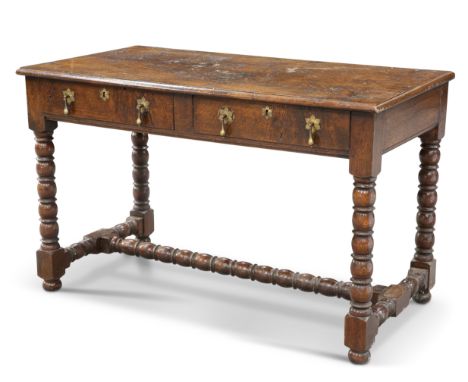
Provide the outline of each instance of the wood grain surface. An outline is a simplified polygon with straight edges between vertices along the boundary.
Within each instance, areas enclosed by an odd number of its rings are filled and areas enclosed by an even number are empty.
[[[454,78],[454,73],[447,71],[424,70],[297,60],[180,50],[136,46],[122,49],[20,68],[16,73],[28,76],[77,81],[85,81],[89,83],[109,84],[180,93],[209,95],[261,101],[294,104],[307,106],[376,112],[380,112],[443,84]]]

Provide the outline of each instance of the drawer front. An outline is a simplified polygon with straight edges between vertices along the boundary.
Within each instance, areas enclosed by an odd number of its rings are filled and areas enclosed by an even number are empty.
[[[151,130],[166,129],[173,129],[173,96],[160,93],[128,88],[56,81],[48,81],[40,86],[43,92],[43,86],[48,86],[48,103],[45,110],[49,114],[62,116],[61,120],[72,119],[81,119],[126,125],[133,127],[137,127],[136,121],[138,117],[137,100],[143,98],[148,102],[148,111],[143,113],[141,117],[141,128]],[[63,92],[68,89],[73,92],[74,101],[68,105],[68,114],[64,113],[65,104]]]
[[[222,129],[221,122],[218,118],[218,111],[226,107],[232,112],[234,117],[232,123],[224,126],[225,133],[224,139],[229,140],[229,138],[241,139],[295,146],[309,147],[311,151],[318,149],[323,149],[347,153],[349,144],[349,112],[278,104],[269,104],[260,102],[226,99],[202,97],[194,97],[194,131],[200,134],[219,136]],[[306,129],[306,121],[311,115],[320,120],[320,129],[312,135],[313,143],[309,141],[310,131]],[[269,116],[265,106],[272,110]]]

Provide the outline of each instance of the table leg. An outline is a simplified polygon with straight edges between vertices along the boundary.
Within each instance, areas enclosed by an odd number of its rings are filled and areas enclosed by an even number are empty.
[[[376,196],[375,189],[375,177],[354,177],[354,185],[353,198],[354,208],[353,219],[352,260],[351,264],[352,284],[350,291],[351,303],[349,312],[345,319],[345,345],[350,348],[348,355],[351,362],[361,364],[366,363],[370,356],[369,350],[373,342],[379,325],[378,320],[372,313],[372,300],[373,291],[371,283],[371,278],[373,270],[372,257],[373,244],[374,206]]]
[[[64,251],[60,246],[58,237],[59,227],[57,221],[57,213],[56,194],[54,153],[53,134],[53,129],[48,129],[47,131],[35,131],[36,140],[35,149],[37,156],[37,163],[36,168],[38,176],[38,182],[37,189],[39,197],[39,205],[41,244],[40,248],[37,252],[37,270],[38,274],[43,280],[43,288],[48,291],[54,291],[60,289],[61,285],[60,277],[65,273],[65,268],[70,266]]]
[[[148,180],[149,182],[149,173],[148,164],[149,154],[147,149],[148,137],[147,133],[132,132],[132,136],[133,149],[132,153],[133,169],[132,173],[134,182],[133,191],[134,203],[130,215],[143,218],[142,221],[142,226],[140,227],[136,236],[139,240],[146,241],[150,241],[149,235],[154,231],[154,218],[153,211],[150,207],[149,200],[150,190]]]
[[[434,232],[434,227],[436,220],[436,216],[435,212],[437,199],[438,163],[440,158],[440,153],[439,149],[440,141],[437,136],[436,131],[431,131],[421,136],[421,140],[419,182],[419,191],[417,197],[418,202],[417,223],[417,230],[415,238],[416,250],[413,260],[411,263],[411,268],[415,268],[424,269],[428,271],[427,281],[424,289],[420,290],[413,298],[417,303],[426,303],[430,301],[431,297],[430,290],[435,283],[435,270],[436,261],[433,255],[433,247],[435,239]]]

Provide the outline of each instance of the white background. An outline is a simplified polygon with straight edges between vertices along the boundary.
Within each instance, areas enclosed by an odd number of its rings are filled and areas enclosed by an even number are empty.
[[[2,142],[0,149],[1,182],[0,353],[0,380],[4,381],[177,380],[231,381],[238,380],[310,380],[327,377],[353,380],[376,377],[383,381],[404,376],[421,379],[453,373],[462,376],[467,337],[463,283],[468,265],[466,251],[466,90],[468,86],[466,48],[467,23],[462,1],[391,1],[381,5],[374,1],[297,1],[275,2],[171,1],[161,2],[140,0],[131,2],[67,1],[2,2],[0,6]],[[412,303],[398,319],[389,319],[380,329],[367,367],[349,365],[343,343],[343,318],[348,308],[347,302],[119,255],[89,256],[73,264],[63,279],[63,290],[45,294],[35,273],[35,251],[39,244],[34,146],[32,133],[27,127],[24,79],[14,74],[17,67],[137,44],[155,46],[352,63],[451,70],[458,76],[450,85],[446,137],[442,144],[436,247],[439,274],[431,303],[423,307]],[[349,280],[352,181],[346,160],[150,136],[151,202],[156,216],[154,242],[341,279]],[[130,133],[61,123],[55,134],[60,233],[61,245],[69,245],[95,229],[111,226],[123,220],[132,206]],[[374,281],[383,284],[397,283],[405,276],[414,248],[414,242],[419,142],[414,140],[384,156],[382,172],[377,183]]]

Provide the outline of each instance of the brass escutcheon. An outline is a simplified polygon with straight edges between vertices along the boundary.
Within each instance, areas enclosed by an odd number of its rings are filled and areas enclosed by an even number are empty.
[[[272,118],[272,113],[273,111],[271,107],[270,106],[266,106],[262,108],[262,115],[266,118],[264,119],[268,119]]]
[[[109,91],[106,89],[104,88],[100,90],[99,93],[100,98],[104,101],[107,101],[109,99],[110,95]]]
[[[224,106],[218,110],[218,119],[220,120],[221,124],[220,136],[224,136],[226,135],[226,131],[225,126],[227,125],[231,125],[234,119],[234,114],[232,110],[226,106]]]
[[[138,99],[137,98],[137,103],[136,107],[137,111],[137,115],[136,124],[139,126],[141,126],[142,121],[142,117],[149,111],[149,101],[146,100],[145,97],[143,97]]]
[[[311,116],[305,118],[305,129],[309,132],[308,145],[311,146],[314,144],[314,134],[320,130],[320,119],[316,118],[317,117],[313,114],[309,115]]]
[[[63,93],[64,107],[63,111],[65,115],[68,115],[69,113],[69,107],[75,100],[74,91],[72,91],[72,90],[68,88],[61,93]]]

